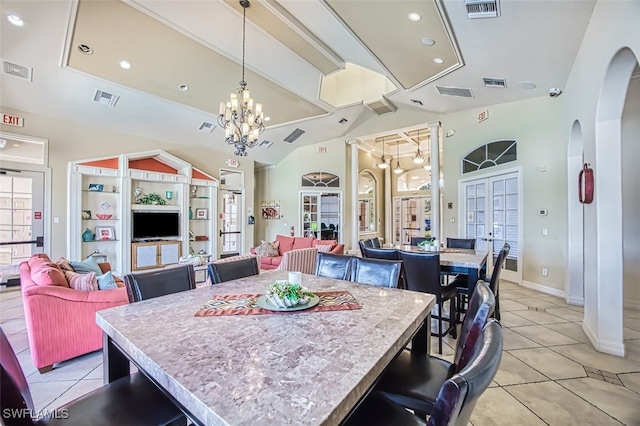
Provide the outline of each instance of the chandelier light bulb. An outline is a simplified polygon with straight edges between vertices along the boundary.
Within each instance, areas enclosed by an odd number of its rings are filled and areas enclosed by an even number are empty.
[[[425,160],[423,155],[419,148],[418,149],[415,156],[412,160],[415,164],[420,164],[424,163]]]
[[[403,172],[405,170],[400,166],[399,161],[397,161],[396,166],[393,170],[393,171],[395,174],[399,174]]]

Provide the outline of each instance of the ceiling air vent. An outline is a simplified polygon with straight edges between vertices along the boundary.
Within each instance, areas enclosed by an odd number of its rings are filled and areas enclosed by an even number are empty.
[[[295,130],[291,132],[288,136],[283,139],[285,142],[292,143],[296,140],[303,134],[305,133],[305,131],[298,128],[295,129]]]
[[[423,106],[423,102],[417,99],[411,99],[411,102],[418,105]]]
[[[273,144],[273,142],[266,139],[259,143],[259,147],[266,149],[272,146]]]
[[[212,123],[206,122],[202,122],[198,129],[201,131],[209,132],[210,133],[215,129],[216,125]]]
[[[462,97],[466,97],[470,98],[474,97],[472,93],[471,89],[445,86],[434,86],[440,95],[451,96]]]
[[[3,60],[2,59],[3,66],[2,73],[6,75],[10,75],[30,81],[32,81],[32,68],[26,67],[19,65]]]
[[[363,105],[378,115],[385,115],[390,113],[394,113],[397,109],[397,108],[393,103],[383,96],[381,99],[366,103]]]
[[[487,18],[496,17],[500,16],[500,11],[499,4],[497,0],[465,0],[465,4],[467,11],[468,17],[469,19],[482,18]]]
[[[119,96],[108,93],[97,89],[95,93],[92,101],[102,104],[110,106],[114,108],[119,98]]]
[[[484,84],[486,87],[497,88],[506,88],[506,79],[487,78],[483,78]]]

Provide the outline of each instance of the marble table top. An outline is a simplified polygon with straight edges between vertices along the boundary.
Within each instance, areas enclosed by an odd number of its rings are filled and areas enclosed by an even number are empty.
[[[148,374],[186,408],[199,423],[207,425],[276,424],[332,425],[339,424],[371,386],[391,360],[408,342],[428,316],[434,303],[434,295],[360,284],[303,274],[303,285],[311,291],[348,290],[361,305],[362,309],[310,313],[300,312],[257,315],[194,317],[195,312],[215,294],[263,293],[267,285],[278,279],[287,279],[287,271],[270,271],[259,275],[165,296],[97,312],[97,323],[137,366]]]
[[[473,268],[480,269],[486,261],[488,256],[488,251],[482,251],[470,249],[444,249],[438,252],[440,255],[440,265],[446,267],[452,267]],[[426,253],[437,253],[423,250],[419,246],[401,245],[396,248],[399,250]]]

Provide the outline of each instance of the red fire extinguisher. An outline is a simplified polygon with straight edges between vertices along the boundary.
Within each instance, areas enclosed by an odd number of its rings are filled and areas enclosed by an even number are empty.
[[[582,170],[579,172],[578,183],[579,202],[583,204],[590,204],[593,200],[594,186],[594,182],[593,169],[589,168],[589,164],[585,163]],[[584,189],[584,198],[583,195],[583,187]]]

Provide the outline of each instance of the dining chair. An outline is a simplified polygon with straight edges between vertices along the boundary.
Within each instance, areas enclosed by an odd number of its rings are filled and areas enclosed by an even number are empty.
[[[142,425],[186,425],[187,419],[177,406],[158,389],[152,382],[139,372],[112,382],[59,407],[50,417],[35,418],[39,413],[34,404],[29,385],[15,353],[4,331],[0,327],[0,403],[2,424],[9,425]]]
[[[380,240],[378,237],[377,237],[370,239],[370,240],[372,244],[373,248],[382,248]]]
[[[371,392],[344,424],[349,426],[364,425],[372,426],[393,425],[466,426],[480,397],[484,393],[495,377],[501,361],[503,345],[503,335],[500,323],[495,320],[490,320],[484,327],[473,348],[472,355],[472,361],[464,368],[445,381],[439,390],[431,414],[428,419],[419,414],[413,414],[402,406],[391,401],[379,392]]]
[[[316,267],[314,273],[317,276],[325,277],[343,280],[349,280],[351,273],[352,256],[322,252],[318,252],[316,262]]]
[[[447,248],[470,249],[475,249],[475,244],[476,240],[472,238],[468,239],[464,238],[447,238],[446,242]]]
[[[381,248],[367,247],[366,246],[362,248],[362,254],[364,258],[380,259],[389,260],[400,260],[400,258],[398,250],[394,249]]]
[[[436,296],[436,303],[438,307],[438,314],[431,317],[438,320],[438,332],[431,335],[438,337],[439,341],[438,345],[440,355],[442,352],[442,340],[449,332],[455,339],[457,334],[456,325],[456,287],[453,285],[441,285],[440,262],[440,257],[439,253],[425,253],[398,251],[403,264],[405,284],[407,290],[417,291],[432,294]],[[449,301],[449,317],[444,317],[443,309],[445,301]],[[447,322],[448,326],[444,331],[443,329],[443,322]]]
[[[494,313],[494,317],[498,320],[500,320],[499,287],[499,283],[500,275],[505,263],[507,257],[510,251],[510,245],[505,242],[496,259],[491,276],[490,277],[484,276],[481,279],[489,282],[489,285],[496,299],[496,305]],[[456,287],[458,294],[457,302],[458,308],[458,315],[464,312],[467,296],[469,292],[469,287],[468,276],[464,275],[459,275],[449,284]],[[458,322],[461,320],[458,316]]]
[[[422,237],[410,237],[410,245],[412,246],[416,246],[420,243],[424,242],[425,241],[430,241],[431,239],[432,238]]]
[[[366,257],[364,253],[363,248],[373,248],[373,244],[371,240],[369,239],[365,239],[363,240],[359,240],[358,243],[360,250],[361,253],[363,257]]]
[[[388,260],[367,258],[353,257],[352,261],[350,281],[365,284],[374,285],[393,288],[397,288],[402,266],[402,262],[397,260]]]
[[[452,362],[430,355],[418,356],[412,354],[410,349],[403,350],[389,365],[381,377],[375,389],[394,402],[412,410],[424,417],[431,413],[439,391],[445,381],[466,367],[471,358],[475,344],[495,307],[495,299],[487,282],[479,281],[470,299],[468,312],[461,327]]]
[[[247,257],[249,258],[240,259],[232,261],[220,262],[217,261],[209,263],[207,267],[209,277],[212,284],[216,284],[250,276],[257,275],[260,273],[259,265],[257,257]]]
[[[127,274],[123,277],[127,291],[129,302],[132,303],[169,294],[195,289],[196,285],[195,272],[193,265],[189,264],[184,264],[151,271],[135,272]]]

